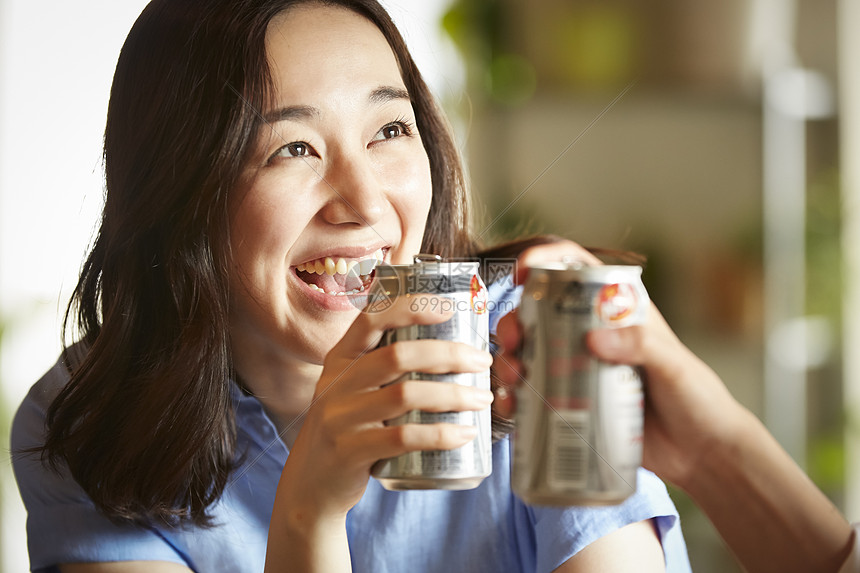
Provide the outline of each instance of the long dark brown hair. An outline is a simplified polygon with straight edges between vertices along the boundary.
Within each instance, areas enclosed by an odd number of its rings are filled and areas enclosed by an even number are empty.
[[[143,523],[188,521],[208,526],[207,508],[222,494],[236,459],[236,431],[229,386],[232,374],[228,327],[229,305],[228,274],[230,264],[228,200],[253,149],[262,122],[260,114],[272,92],[265,43],[269,22],[283,10],[308,1],[345,7],[366,17],[382,31],[397,58],[431,165],[433,197],[422,250],[448,256],[474,255],[476,246],[468,234],[466,190],[459,155],[448,126],[387,13],[375,0],[153,0],[136,21],[121,50],[112,87],[104,140],[106,199],[100,228],[66,312],[65,330],[80,342],[66,347],[65,361],[72,377],[48,409],[43,457],[56,468],[63,462],[105,516]]]

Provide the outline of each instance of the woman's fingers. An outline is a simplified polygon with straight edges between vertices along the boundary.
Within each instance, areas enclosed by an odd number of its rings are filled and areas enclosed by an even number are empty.
[[[505,418],[512,418],[516,409],[515,398],[515,390],[522,383],[524,372],[523,366],[519,357],[519,350],[522,343],[522,328],[517,318],[516,310],[501,318],[498,324],[496,335],[501,347],[494,358],[492,373],[496,398],[493,404],[493,409],[496,413]]]
[[[335,459],[345,459],[363,467],[380,459],[394,457],[411,451],[451,449],[464,445],[476,436],[476,427],[451,423],[406,424],[386,426],[383,421],[391,420],[413,410],[439,413],[483,410],[491,404],[493,396],[490,391],[453,383],[408,380],[394,383],[377,389],[341,396],[329,402],[325,416],[320,420],[316,434],[334,447]]]
[[[644,367],[650,376],[658,380],[678,378],[685,362],[692,358],[692,354],[679,341],[654,305],[652,303],[647,324],[618,329],[600,329],[589,332],[586,340],[590,351],[598,358],[607,362],[622,363]]]
[[[395,418],[411,410],[421,410],[435,412],[476,410],[487,407],[493,400],[492,392],[458,384],[432,381],[400,381],[405,375],[412,372],[429,374],[478,373],[487,371],[492,363],[491,354],[463,343],[441,340],[412,340],[397,342],[375,350],[347,363],[343,360],[327,363],[321,381],[325,386],[324,399],[327,404],[325,418],[326,430],[334,435],[367,424],[379,424],[383,421]]]
[[[350,401],[348,419],[343,420],[344,424],[374,423],[383,420],[391,420],[414,410],[439,413],[444,412],[477,411],[487,407],[493,402],[493,394],[489,390],[453,383],[430,381],[407,380],[391,384],[379,389],[355,395]]]
[[[442,323],[450,319],[454,314],[456,301],[439,295],[420,294],[395,297],[389,307],[378,312],[362,312],[355,320],[344,336],[332,350],[332,352],[345,357],[357,357],[374,348],[378,343],[383,331],[413,325],[426,325]]]
[[[355,391],[383,386],[392,382],[411,372],[419,372],[428,374],[473,373],[486,371],[492,363],[492,357],[489,352],[475,348],[464,343],[442,340],[428,340],[398,341],[367,353],[359,358],[348,361],[341,360],[326,366],[326,376],[340,378],[344,390]],[[341,368],[339,372],[332,371]]]
[[[346,456],[353,451],[367,460],[379,460],[398,456],[413,451],[448,450],[463,446],[473,440],[477,435],[477,427],[441,423],[439,424],[408,424],[396,426],[380,426],[369,428],[364,431],[344,436],[343,447]],[[364,460],[355,460],[360,463]]]
[[[600,260],[581,246],[571,241],[561,241],[559,242],[534,246],[523,251],[518,258],[515,276],[515,284],[523,284],[528,276],[528,267],[538,264],[556,261],[560,262],[565,260],[576,261],[591,265],[601,265]]]
[[[586,338],[589,349],[595,357],[607,362],[618,363],[624,363],[632,365],[644,365],[648,358],[644,351],[643,338],[646,334],[644,326],[632,326],[627,328],[615,329],[609,328],[590,331]]]
[[[496,336],[498,341],[502,347],[502,352],[508,354],[514,354],[519,348],[522,342],[522,326],[519,321],[517,311],[515,310],[500,318],[497,327]]]
[[[525,374],[522,362],[515,356],[505,353],[496,356],[493,367],[493,373],[497,380],[498,384],[509,389],[513,389],[520,385],[523,381]]]
[[[498,383],[506,387],[514,387],[520,383],[523,373],[523,368],[519,356],[519,352],[522,342],[522,328],[514,311],[503,317],[499,322],[497,328],[497,337],[501,345],[501,349],[494,359],[493,366],[493,371]]]

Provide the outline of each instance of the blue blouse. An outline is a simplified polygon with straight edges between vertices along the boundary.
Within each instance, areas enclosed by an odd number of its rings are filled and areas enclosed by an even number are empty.
[[[511,493],[509,476],[511,452],[509,439],[502,439],[493,446],[493,473],[476,489],[464,491],[388,491],[372,478],[363,497],[347,516],[347,530],[354,571],[379,573],[468,571],[493,573],[503,571],[550,572],[596,539],[626,525],[653,518],[660,534],[669,573],[689,572],[690,568],[676,510],[662,482],[650,472],[640,469],[637,492],[620,506],[552,508],[526,505]],[[118,525],[103,517],[68,472],[55,473],[43,467],[37,455],[14,454],[13,465],[18,486],[28,512],[27,531],[32,571],[51,571],[57,563],[135,560],[159,560],[182,564],[197,572],[263,572],[268,529],[278,481],[289,452],[259,401],[233,386],[238,432],[238,452],[244,457],[221,498],[210,509],[217,525],[211,528]],[[60,361],[31,390],[16,414],[12,434],[12,452],[43,444],[46,408],[69,377]],[[499,301],[509,294],[490,287],[490,299]]]

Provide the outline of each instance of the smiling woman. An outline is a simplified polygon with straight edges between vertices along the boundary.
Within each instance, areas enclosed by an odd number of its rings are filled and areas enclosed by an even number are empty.
[[[244,350],[234,357],[240,373],[254,367],[294,379],[294,373],[309,360],[320,365],[334,343],[341,338],[358,313],[331,273],[298,275],[298,266],[321,261],[333,271],[340,262],[371,260],[374,252],[382,252],[387,263],[407,263],[420,249],[432,194],[430,165],[407,90],[394,54],[384,36],[372,22],[345,9],[322,9],[316,6],[299,6],[279,15],[271,22],[265,41],[273,79],[272,108],[263,115],[278,119],[262,128],[262,161],[253,161],[236,195],[236,205],[231,223],[235,271],[232,281],[244,288],[233,288],[235,307],[232,329],[234,346]],[[256,342],[256,333],[266,331],[277,344],[267,349]],[[299,404],[296,411],[279,413],[287,425],[305,406]],[[303,327],[313,321],[314,328]]]
[[[115,571],[190,569],[196,571],[452,571],[622,570],[634,562],[640,571],[689,569],[676,513],[660,480],[642,470],[637,491],[621,506],[597,509],[529,507],[510,494],[510,445],[506,436],[493,443],[493,473],[475,490],[390,492],[369,477],[375,462],[411,451],[453,449],[474,439],[474,429],[453,424],[384,424],[411,410],[442,412],[486,409],[494,398],[490,392],[419,380],[396,383],[408,372],[446,373],[487,371],[491,355],[451,341],[413,340],[376,347],[385,329],[445,321],[436,307],[395,303],[383,313],[360,313],[345,294],[363,291],[377,263],[407,263],[419,251],[460,258],[481,255],[469,232],[463,171],[447,125],[386,12],[373,0],[154,0],[130,32],[116,68],[105,135],[106,202],[99,235],[85,265],[66,318],[78,337],[20,406],[13,429],[16,477],[27,508],[31,566],[34,570]],[[529,260],[586,253],[572,242],[528,250]],[[494,309],[507,308],[517,292],[504,280],[488,286]],[[531,242],[494,250],[494,255],[516,253]]]

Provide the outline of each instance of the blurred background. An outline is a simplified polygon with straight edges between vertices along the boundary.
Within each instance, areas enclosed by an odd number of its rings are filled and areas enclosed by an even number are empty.
[[[860,444],[857,439],[860,390],[860,43],[860,1],[845,0],[385,0],[455,126],[476,193],[476,227],[486,243],[533,233],[557,233],[589,246],[635,251],[648,257],[644,283],[682,340],[714,367],[743,403],[763,418],[789,452],[851,521],[860,521]],[[85,2],[0,0],[0,442],[0,573],[27,570],[25,514],[12,478],[7,439],[11,415],[31,384],[55,361],[60,349],[60,319],[98,220],[103,190],[100,146],[112,72],[123,39],[146,2],[139,0]],[[739,571],[714,530],[682,493],[674,490],[695,572]]]

